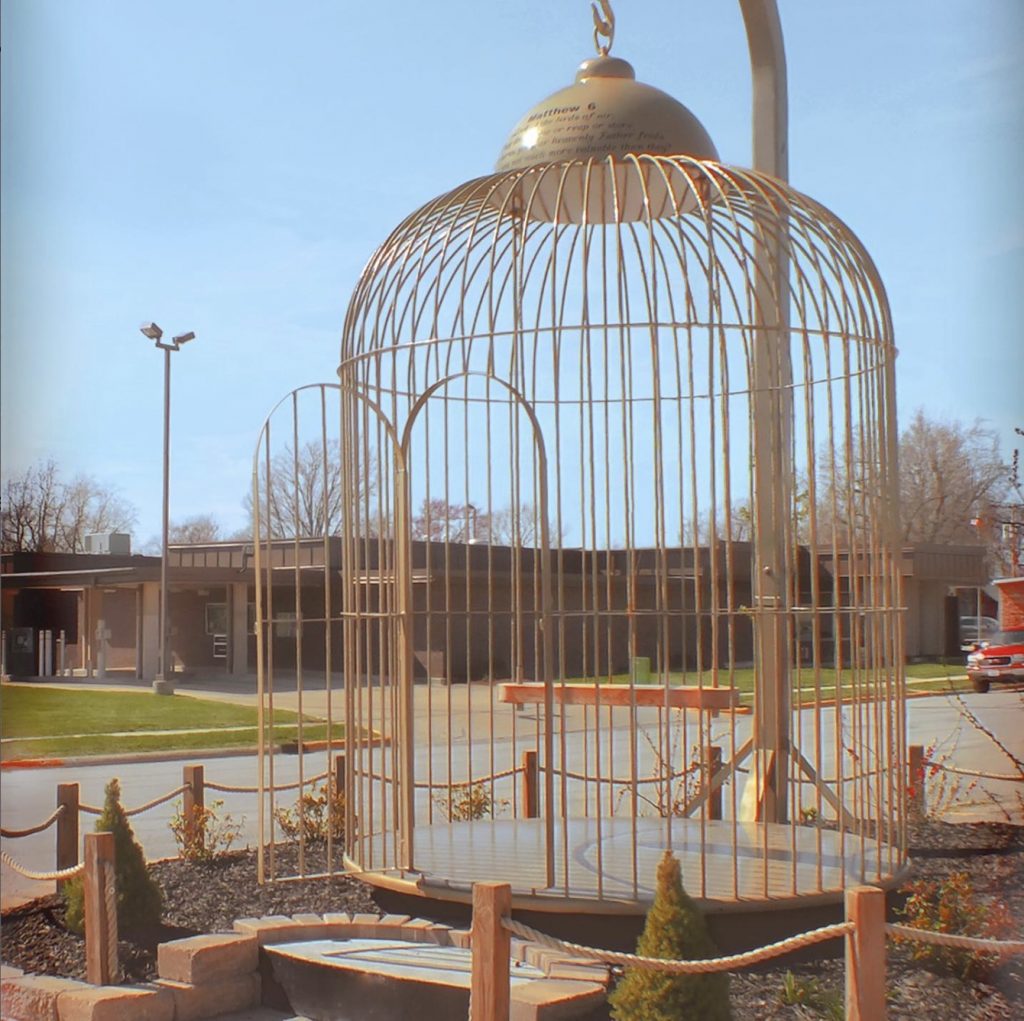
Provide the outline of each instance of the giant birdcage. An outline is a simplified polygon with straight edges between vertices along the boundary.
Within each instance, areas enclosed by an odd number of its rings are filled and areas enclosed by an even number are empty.
[[[723,165],[689,111],[632,78],[632,68],[605,51],[582,67],[577,83],[524,116],[494,174],[471,181],[423,206],[397,227],[369,261],[348,308],[339,364],[341,522],[327,668],[342,675],[335,714],[345,720],[346,863],[386,888],[444,899],[467,899],[474,880],[508,879],[518,902],[543,909],[640,910],[651,895],[656,861],[665,847],[680,855],[688,891],[711,906],[836,895],[851,882],[890,883],[902,868],[904,721],[895,529],[893,344],[885,296],[871,258],[831,212],[768,174]]]

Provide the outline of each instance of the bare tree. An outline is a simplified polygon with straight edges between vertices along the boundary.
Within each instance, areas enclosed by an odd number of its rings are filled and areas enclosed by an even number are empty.
[[[197,514],[170,524],[168,532],[169,544],[196,544],[216,542],[222,538],[220,525],[212,514]]]
[[[961,423],[929,420],[920,409],[900,438],[899,457],[899,475],[903,538],[908,543],[975,544],[980,540],[972,519],[993,516],[992,509],[1005,500],[1009,488],[1010,468],[1000,455],[998,434],[977,421],[968,427]]]
[[[1024,510],[1014,509],[1012,495],[1020,481],[1000,454],[998,434],[977,421],[968,426],[960,422],[930,419],[919,409],[899,438],[899,487],[901,510],[901,540],[905,543],[988,545],[993,571],[1012,571],[1015,551],[1019,562],[1019,547],[1024,526]],[[813,490],[805,473],[796,473],[793,497],[793,524],[798,542],[848,542],[872,527],[878,502],[886,498],[878,485],[880,466],[855,443],[850,448],[823,448],[818,457]],[[755,525],[748,500],[733,504],[728,519],[721,509],[715,517],[716,536],[741,541],[753,538]],[[706,544],[712,532],[710,516],[705,510],[694,522],[687,520],[682,531],[682,542]],[[812,502],[815,513],[815,534],[810,532]]]
[[[132,530],[137,517],[135,508],[117,494],[115,490],[84,474],[79,474],[69,481],[62,481],[57,463],[51,459],[39,462],[17,475],[7,478],[3,485],[2,530],[3,551],[78,552],[83,550],[85,536],[92,533]]]
[[[308,537],[337,534],[341,531],[343,502],[340,446],[337,440],[327,440],[326,451],[321,441],[310,441],[300,446],[296,456],[291,447],[283,448],[269,460],[269,487],[265,462],[260,464],[260,500],[259,513],[262,534],[275,538]],[[376,468],[372,465],[365,469],[360,484],[359,500],[362,506],[376,491]],[[253,522],[252,496],[248,494],[243,502]]]
[[[168,545],[181,545],[200,544],[220,541],[223,537],[219,523],[212,514],[199,514],[168,523]],[[162,551],[161,537],[157,535],[151,537],[142,548],[143,553],[159,556]],[[248,539],[252,533],[247,533],[242,538]]]
[[[53,460],[39,462],[18,475],[6,479],[3,486],[2,529],[2,548],[4,552],[21,551],[53,551],[56,534],[58,470]]]
[[[84,549],[84,538],[87,534],[114,531],[128,531],[135,524],[136,512],[114,492],[89,476],[79,475],[64,487],[62,508],[58,519],[59,547],[74,552]]]
[[[968,426],[960,422],[930,419],[919,409],[899,438],[899,489],[901,530],[900,537],[903,543],[980,545],[986,542],[972,522],[980,518],[990,518],[992,509],[1004,498],[1008,489],[1009,469],[1000,455],[998,435],[977,421]],[[881,472],[874,458],[863,455],[857,444],[850,450],[823,450],[819,456],[816,493],[818,541],[835,533],[841,542],[870,528],[878,502],[886,499],[877,482]]]
[[[500,545],[516,545],[526,548],[540,548],[542,544],[541,519],[538,508],[532,503],[527,502],[514,506],[508,506],[493,512],[482,520],[483,537],[487,542]],[[553,521],[548,522],[548,540],[551,547],[560,544],[563,536]]]
[[[736,542],[747,542],[753,538],[753,518],[749,501],[744,500],[733,504],[728,515],[721,508],[716,515],[713,529],[710,511],[699,512],[695,526],[688,518],[683,522],[681,540],[684,545],[705,545],[709,543],[713,532],[720,541],[726,539]]]
[[[412,538],[458,543],[471,542],[510,546],[517,545],[523,548],[539,548],[542,544],[540,518],[536,507],[528,502],[515,507],[510,505],[488,513],[472,503],[451,503],[442,499],[423,500],[418,514],[412,519],[411,530]],[[555,546],[560,542],[561,536],[554,523],[549,523],[548,533],[550,545]]]
[[[1021,576],[1024,560],[1024,482],[1021,477],[1020,448],[1014,448],[1008,473],[1004,502],[991,504],[986,510],[979,513],[971,522],[980,537],[989,547],[990,564],[995,575],[1014,577]],[[1024,430],[1018,427],[1014,429],[1017,436],[1024,437]]]
[[[413,517],[411,524],[411,535],[413,539],[426,539],[437,542],[446,541],[457,543],[486,539],[486,530],[481,530],[482,520],[478,509],[471,503],[466,504],[452,503],[439,498],[429,499],[424,498],[418,514]]]

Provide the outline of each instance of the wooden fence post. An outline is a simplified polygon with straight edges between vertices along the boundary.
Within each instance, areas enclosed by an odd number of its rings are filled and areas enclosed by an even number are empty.
[[[708,744],[705,748],[705,772],[707,788],[711,791],[711,787],[722,768],[722,747]],[[718,786],[710,795],[707,802],[707,819],[712,820],[721,820],[723,809],[723,795],[722,786]]]
[[[57,807],[64,809],[57,818],[56,829],[56,867],[58,871],[77,865],[79,860],[79,784],[75,782],[57,784]],[[66,880],[58,880],[57,885],[58,892],[65,886]]]
[[[920,745],[910,745],[908,749],[908,777],[909,807],[911,814],[919,818],[924,818],[926,811],[925,773],[924,748]]]
[[[854,931],[845,937],[845,955],[846,1021],[886,1021],[886,938],[885,925],[886,903],[884,891],[876,887],[861,886],[847,889],[845,893],[846,921],[854,923]]]
[[[183,768],[183,783],[188,785],[183,797],[183,810],[185,826],[186,847],[192,848],[196,852],[203,852],[205,841],[205,830],[203,819],[205,797],[204,790],[204,765],[188,765]]]
[[[115,866],[115,834],[108,832],[87,833],[84,838],[85,850],[84,896],[86,949],[86,980],[93,985],[115,985],[119,979]],[[108,899],[108,885],[113,892]]]
[[[524,818],[539,818],[539,780],[538,755],[536,751],[528,750],[523,752],[522,759],[522,797]]]
[[[335,772],[334,785],[334,791],[335,795],[344,795],[346,787],[347,769],[346,758],[344,753],[337,753],[334,758],[334,768]]]
[[[510,934],[500,922],[511,910],[511,893],[509,883],[479,882],[473,885],[471,940],[472,961],[471,982],[471,1010],[470,1021],[508,1021],[510,1009]]]

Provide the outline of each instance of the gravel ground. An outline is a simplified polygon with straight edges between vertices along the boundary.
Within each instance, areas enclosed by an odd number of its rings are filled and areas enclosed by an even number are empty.
[[[236,918],[279,913],[377,910],[368,887],[352,879],[296,881],[260,887],[256,882],[255,851],[244,851],[204,864],[173,861],[155,863],[151,868],[165,895],[165,928],[150,944],[192,933],[230,929]],[[969,873],[980,898],[1005,903],[1020,932],[1024,925],[1024,828],[994,824],[953,825],[929,822],[911,828],[915,879],[937,880],[961,870]],[[1013,1021],[1024,1017],[1024,962],[1019,958],[989,972],[981,982],[931,972],[912,960],[906,947],[889,944],[890,1021]],[[730,984],[735,1021],[805,1021],[816,1018],[840,1018],[844,976],[841,958],[794,966],[788,976],[785,969],[735,973]],[[61,901],[49,896],[4,915],[0,932],[0,958],[28,972],[84,977],[84,943],[63,928]],[[154,976],[154,948],[125,940],[121,945],[121,960],[130,982]]]

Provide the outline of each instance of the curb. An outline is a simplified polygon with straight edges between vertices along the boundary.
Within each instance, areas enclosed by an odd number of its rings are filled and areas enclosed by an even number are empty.
[[[92,756],[71,756],[63,758],[25,758],[0,761],[0,771],[11,770],[93,766],[145,762],[176,761],[257,756],[258,746],[239,746],[230,748],[160,750]],[[283,755],[297,755],[299,750],[297,742],[278,742],[265,748],[266,754]],[[303,751],[307,753],[328,750],[328,743],[326,739],[303,742]],[[364,740],[355,742],[361,747],[369,744],[375,747],[390,745],[390,739],[377,736],[368,741]],[[340,751],[344,749],[344,742],[337,741],[332,744]]]
[[[240,746],[235,748],[223,748],[155,751],[92,756],[72,756],[63,758],[13,759],[0,762],[0,771],[23,769],[33,769],[67,767],[76,767],[143,762],[178,761],[192,759],[239,757],[255,756],[259,752],[256,746],[249,747]],[[279,755],[283,750],[281,745],[276,745],[267,750]]]

